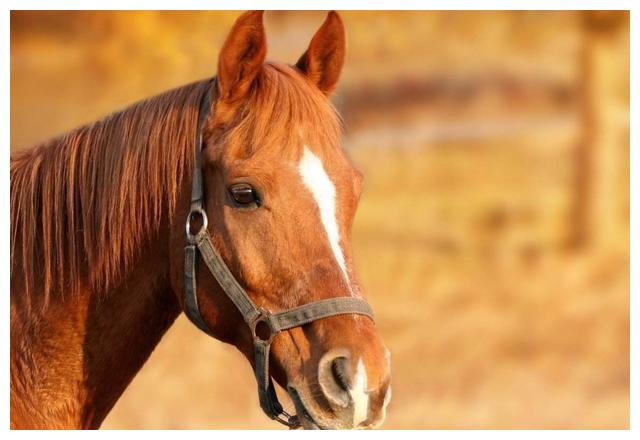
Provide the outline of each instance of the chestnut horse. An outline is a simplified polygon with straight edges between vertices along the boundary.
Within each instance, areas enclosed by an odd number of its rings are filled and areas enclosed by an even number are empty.
[[[340,146],[341,123],[328,98],[335,87],[344,61],[345,40],[343,23],[337,13],[331,12],[295,66],[265,62],[266,42],[261,12],[248,12],[237,19],[221,51],[216,78],[187,85],[139,103],[99,121],[11,157],[11,185],[10,416],[12,428],[97,428],[181,311],[185,310],[183,267],[185,247],[184,222],[190,210],[190,190],[195,168],[201,166],[210,239],[231,273],[259,308],[276,312],[327,298],[365,296],[352,263],[350,231],[363,180]],[[274,338],[269,362],[274,380],[289,392],[304,428],[369,428],[382,424],[390,394],[389,354],[368,317],[354,314],[327,317],[284,331]],[[213,336],[236,347],[254,364],[253,338],[240,313],[203,263],[197,268],[199,313]],[[202,163],[194,161],[194,137],[202,127]],[[211,98],[205,121],[199,121],[201,101],[208,93]]]

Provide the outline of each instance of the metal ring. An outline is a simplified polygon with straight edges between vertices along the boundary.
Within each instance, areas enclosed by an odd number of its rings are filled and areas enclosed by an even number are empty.
[[[281,413],[273,417],[273,421],[274,420],[288,427],[293,430],[293,429],[297,429],[301,427],[300,421],[297,415],[291,415],[283,410]]]
[[[190,211],[187,218],[186,223],[186,231],[187,239],[192,241],[201,232],[206,230],[208,226],[208,219],[205,211],[201,208],[195,208]],[[199,214],[202,219],[202,224],[200,230],[195,234],[191,234],[191,220],[194,214]]]
[[[269,345],[277,334],[278,332],[273,326],[270,319],[270,313],[266,311],[261,311],[261,314],[252,322],[250,326],[252,334],[254,341],[258,341],[261,343]],[[264,323],[267,327],[269,331],[269,335],[267,339],[261,338],[257,333],[257,327],[260,323]]]

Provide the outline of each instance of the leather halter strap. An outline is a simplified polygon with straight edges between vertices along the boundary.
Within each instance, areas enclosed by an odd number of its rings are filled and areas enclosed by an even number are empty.
[[[275,313],[258,307],[239,284],[212,243],[207,229],[208,223],[204,205],[204,191],[201,156],[203,138],[202,128],[211,107],[211,99],[210,94],[213,87],[204,94],[200,104],[196,139],[190,211],[186,223],[186,240],[184,268],[185,284],[185,313],[196,326],[208,334],[212,334],[201,314],[199,308],[197,294],[198,254],[220,286],[242,315],[252,334],[254,346],[254,371],[258,387],[259,402],[264,412],[271,418],[293,429],[300,427],[299,417],[287,413],[279,402],[269,370],[269,354],[272,341],[279,332],[296,327],[305,325],[320,319],[345,314],[360,314],[373,319],[373,312],[370,306],[364,299],[353,297],[336,297],[308,303],[291,309]],[[194,234],[191,230],[191,220],[196,216],[200,216],[202,223],[199,231]]]

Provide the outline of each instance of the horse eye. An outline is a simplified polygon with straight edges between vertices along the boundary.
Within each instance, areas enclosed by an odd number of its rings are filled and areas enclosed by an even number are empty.
[[[229,188],[229,192],[234,201],[240,205],[244,206],[254,204],[259,205],[259,200],[256,192],[252,186],[248,184],[243,183],[233,185]]]

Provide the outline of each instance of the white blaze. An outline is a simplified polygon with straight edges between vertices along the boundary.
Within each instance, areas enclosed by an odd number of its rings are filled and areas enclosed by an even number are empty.
[[[386,409],[390,401],[392,393],[391,392],[391,386],[389,386],[383,401],[383,418],[386,411]],[[389,349],[385,347],[385,359],[387,363],[388,368],[390,369],[391,367],[391,353]]]
[[[392,394],[391,390],[391,386],[388,387],[390,388],[388,388],[383,401],[383,406],[382,411],[383,417],[382,415],[383,419],[386,413],[386,409],[391,399]]]
[[[304,151],[298,167],[300,174],[305,185],[312,194],[318,206],[322,223],[326,231],[329,243],[335,258],[345,277],[348,286],[350,287],[349,277],[347,273],[344,255],[339,243],[340,238],[336,215],[336,194],[335,187],[326,172],[320,159],[306,146],[304,146]]]
[[[299,165],[299,172],[305,185],[312,194],[318,206],[321,220],[327,235],[330,247],[350,289],[351,287],[343,253],[339,243],[340,238],[336,215],[336,194],[335,187],[326,172],[321,161],[306,145]],[[367,390],[367,372],[361,358],[357,365],[355,378],[353,386],[349,391],[353,402],[353,423],[355,427],[368,419],[369,394]]]
[[[369,395],[367,392],[367,378],[366,369],[362,360],[363,359],[359,359],[357,366],[355,379],[353,387],[350,392],[353,402],[354,411],[353,418],[353,425],[356,427],[368,418],[368,413]]]

